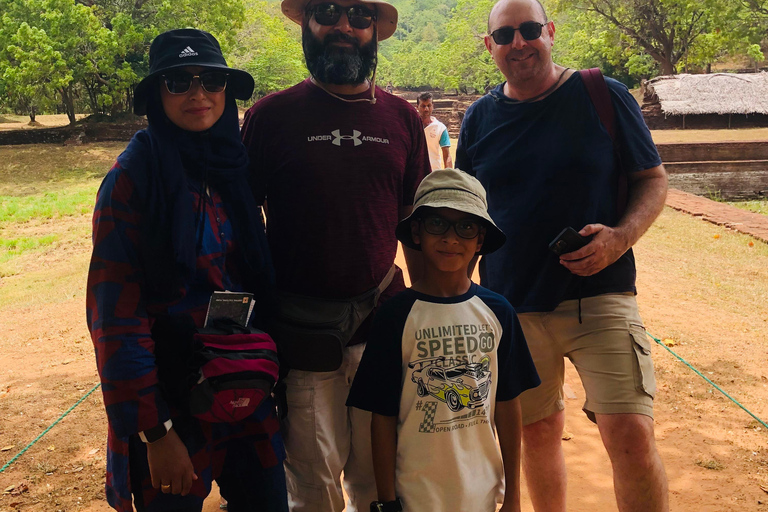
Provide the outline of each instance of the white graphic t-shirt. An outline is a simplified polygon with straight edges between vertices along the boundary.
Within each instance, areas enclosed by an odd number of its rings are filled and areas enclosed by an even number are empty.
[[[539,380],[514,310],[500,295],[473,284],[467,293],[458,297],[438,298],[407,290],[386,302],[375,317],[371,335],[346,404],[383,415],[398,417],[398,435],[396,473],[396,493],[403,500],[405,512],[447,512],[452,511],[493,512],[503,498],[503,465],[495,434],[494,414],[496,401],[512,400],[524,390],[538,385]]]

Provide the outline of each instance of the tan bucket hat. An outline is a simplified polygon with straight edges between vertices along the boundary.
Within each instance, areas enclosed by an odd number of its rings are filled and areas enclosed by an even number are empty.
[[[488,254],[500,248],[506,241],[506,235],[498,228],[489,214],[485,188],[475,177],[457,169],[446,169],[435,171],[426,176],[418,187],[415,195],[413,213],[399,222],[396,231],[396,237],[406,246],[420,251],[420,246],[412,240],[411,220],[418,219],[420,215],[419,209],[425,207],[438,208],[445,207],[473,215],[485,221],[486,231],[480,254]]]
[[[386,1],[382,0],[360,0],[359,3],[374,6],[377,13],[377,37],[378,41],[382,41],[392,36],[397,28],[398,14],[396,8]],[[281,11],[289,18],[301,26],[305,10],[310,0],[283,0],[281,4]]]

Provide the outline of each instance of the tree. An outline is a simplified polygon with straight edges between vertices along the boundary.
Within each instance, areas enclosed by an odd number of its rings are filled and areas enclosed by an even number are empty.
[[[446,27],[447,37],[442,43],[437,56],[439,73],[442,78],[440,86],[454,88],[464,91],[470,88],[481,91],[491,84],[500,82],[502,78],[485,47],[483,39],[487,32],[487,19],[493,5],[494,0],[459,0]]]
[[[94,72],[89,56],[98,38],[98,32],[102,27],[90,8],[76,4],[70,0],[0,0],[0,11],[5,12],[0,21],[0,44],[7,49],[1,54],[6,84],[18,91],[35,91],[45,94],[53,93],[58,95],[71,124],[75,122],[75,100],[77,93],[76,86],[87,76]],[[18,73],[11,68],[21,68]]]
[[[277,4],[267,2],[263,0],[250,0],[246,6],[245,22],[242,30],[237,33],[228,60],[231,66],[236,66],[251,73],[255,82],[254,94],[258,97],[276,91],[281,90],[302,80],[308,73],[304,63],[303,53],[300,41],[300,28],[282,15]]]
[[[763,61],[765,57],[764,53],[762,52],[759,44],[751,44],[747,51],[748,56],[754,63],[756,73],[759,67],[759,63]]]
[[[739,31],[733,31],[743,7],[740,3],[727,0],[702,0],[695,2],[688,0],[555,0],[556,10],[561,11],[571,9],[580,10],[595,14],[605,20],[613,27],[617,29],[658,63],[663,74],[674,74],[679,62],[687,58],[706,33],[721,32],[725,35],[740,36]]]
[[[768,16],[768,0],[743,0],[744,4],[751,10],[759,15]]]
[[[34,123],[36,113],[53,106],[56,91],[68,85],[72,78],[66,71],[66,65],[59,52],[54,50],[46,33],[23,22],[5,47],[5,61],[17,64],[7,66],[0,77],[5,85],[5,91],[8,103],[16,109],[26,112],[30,117],[30,123]]]

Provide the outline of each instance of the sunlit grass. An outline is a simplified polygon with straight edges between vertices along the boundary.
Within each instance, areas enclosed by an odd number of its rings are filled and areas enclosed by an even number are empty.
[[[8,196],[0,196],[0,228],[9,223],[23,223],[35,219],[50,219],[58,217],[84,214],[92,210],[98,188],[98,182],[90,179],[88,183],[71,185],[58,190],[20,197]]]
[[[768,215],[768,200],[754,200],[752,201],[728,202],[728,204],[746,210],[764,215]]]
[[[36,237],[22,237],[10,239],[0,239],[0,264],[10,260],[12,257],[20,255],[25,252],[50,245],[59,239],[58,235],[53,234]]]

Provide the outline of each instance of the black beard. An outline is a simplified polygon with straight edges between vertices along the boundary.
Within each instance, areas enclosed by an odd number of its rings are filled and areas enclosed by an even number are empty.
[[[330,33],[322,42],[315,38],[309,29],[305,26],[302,36],[303,48],[307,67],[311,75],[320,82],[338,85],[361,84],[372,74],[377,62],[377,38],[375,29],[370,42],[361,46],[356,38],[342,33]],[[348,48],[338,47],[331,45],[335,42],[348,42],[354,46]]]

